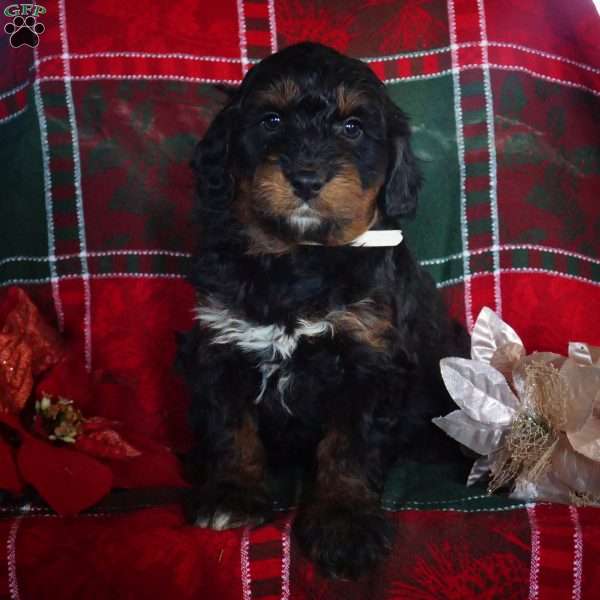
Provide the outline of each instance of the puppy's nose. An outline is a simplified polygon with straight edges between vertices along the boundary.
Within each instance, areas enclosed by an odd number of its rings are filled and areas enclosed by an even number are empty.
[[[302,199],[307,200],[317,195],[323,186],[324,180],[322,176],[317,171],[309,170],[301,170],[292,175],[290,179],[292,185],[297,195]]]

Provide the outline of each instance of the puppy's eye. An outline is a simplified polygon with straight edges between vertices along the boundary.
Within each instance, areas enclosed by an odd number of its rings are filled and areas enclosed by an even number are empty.
[[[262,118],[261,123],[263,128],[268,131],[275,131],[280,127],[282,120],[280,115],[276,113],[269,113]]]
[[[358,118],[352,117],[347,119],[343,122],[343,126],[342,130],[345,136],[352,139],[355,139],[359,137],[363,131],[361,122]]]

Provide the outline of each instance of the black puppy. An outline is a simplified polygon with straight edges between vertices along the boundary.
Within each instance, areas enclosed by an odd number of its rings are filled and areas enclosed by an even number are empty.
[[[388,97],[384,87],[366,65],[318,44],[302,43],[270,56],[252,69],[198,144],[193,162],[197,178],[201,234],[192,277],[198,292],[197,324],[181,343],[180,355],[193,393],[192,420],[198,443],[191,460],[199,482],[190,507],[190,517],[197,525],[221,529],[266,521],[272,506],[265,475],[271,467],[305,462],[313,466],[312,486],[298,509],[293,532],[304,551],[330,576],[358,577],[390,550],[394,533],[378,504],[385,476],[391,463],[411,445],[428,442],[430,418],[448,411],[449,402],[438,374],[440,357],[464,353],[457,345],[456,328],[447,318],[432,280],[417,266],[405,244],[388,247],[353,247],[350,242],[368,230],[397,229],[399,219],[415,214],[420,177],[410,146],[407,119]]]

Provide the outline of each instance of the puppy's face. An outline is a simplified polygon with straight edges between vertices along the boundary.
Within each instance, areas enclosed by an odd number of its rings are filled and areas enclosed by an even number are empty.
[[[388,163],[385,126],[381,106],[372,90],[356,81],[346,81],[335,78],[314,81],[314,77],[285,69],[249,92],[241,121],[238,151],[239,186],[236,200],[238,213],[245,222],[279,238],[300,241],[309,240],[330,244],[342,244],[350,241],[368,229],[376,214],[376,199],[384,181]]]
[[[408,130],[404,116],[389,100],[383,86],[366,65],[317,44],[298,44],[270,57],[253,68],[222,115],[227,114],[228,131],[221,133],[227,140],[227,170],[234,181],[231,207],[237,220],[244,226],[251,241],[251,250],[258,252],[283,252],[299,242],[315,242],[328,245],[343,245],[366,231],[382,212],[390,216],[384,191],[393,178],[398,164],[402,162],[405,173],[400,184],[406,187],[413,164],[408,165],[407,158],[412,160],[408,143]]]

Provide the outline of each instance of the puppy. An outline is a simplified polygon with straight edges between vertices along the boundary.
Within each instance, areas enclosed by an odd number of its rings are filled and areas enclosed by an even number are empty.
[[[195,327],[181,340],[180,357],[194,397],[190,415],[198,443],[190,459],[197,484],[187,512],[197,526],[225,529],[268,520],[273,506],[267,475],[273,469],[304,463],[311,474],[292,529],[301,548],[328,576],[358,578],[388,553],[393,542],[393,528],[378,504],[389,465],[413,448],[430,444],[429,420],[450,408],[439,374],[438,361],[443,356],[465,354],[464,342],[446,316],[432,280],[415,263],[405,243],[387,247],[355,247],[351,242],[366,232],[398,228],[399,220],[414,215],[421,178],[410,145],[408,120],[389,98],[383,85],[365,64],[319,44],[301,43],[271,56],[252,68],[198,144],[192,164],[196,174],[201,232],[192,278],[198,293]]]

